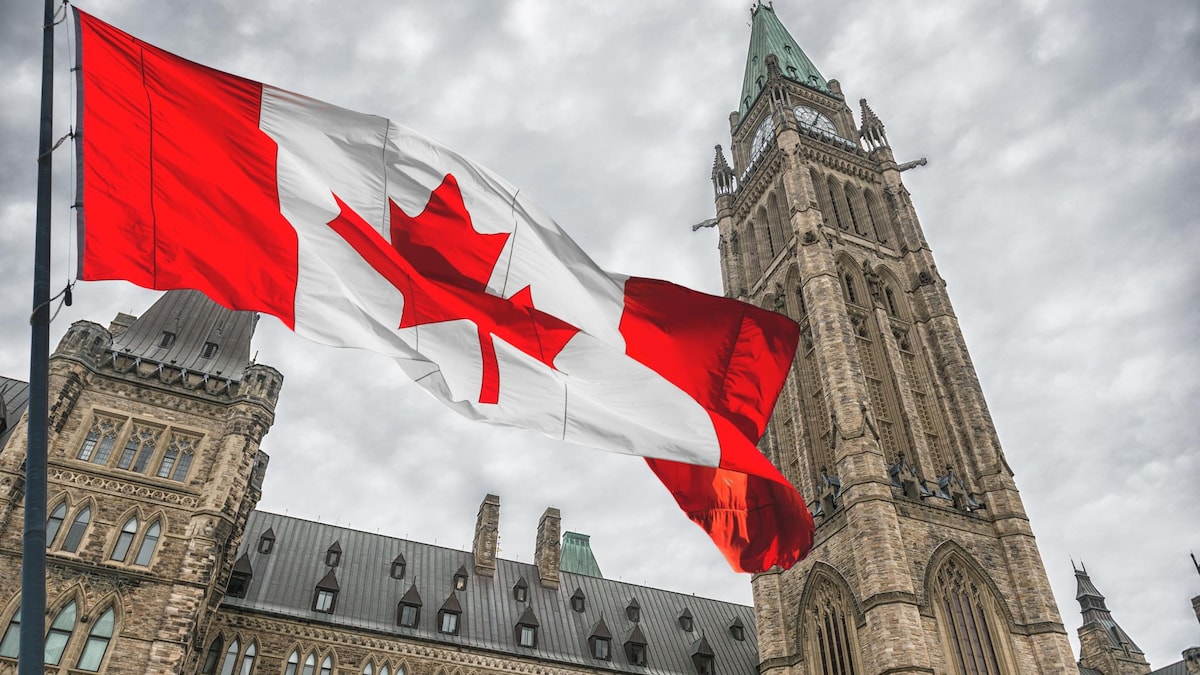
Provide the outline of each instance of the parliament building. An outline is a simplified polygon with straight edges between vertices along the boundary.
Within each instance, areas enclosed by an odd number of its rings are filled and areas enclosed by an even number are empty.
[[[497,557],[500,498],[484,496],[469,552],[255,510],[269,458],[263,449],[285,377],[250,357],[256,314],[224,310],[196,291],[170,291],[137,317],[121,313],[106,326],[83,320],[71,326],[50,359],[45,672],[165,675],[970,675],[1200,673],[1200,647],[1188,648],[1180,661],[1153,671],[1133,639],[1116,623],[1086,571],[1077,569],[1081,655],[1073,655],[1025,510],[1000,444],[952,306],[901,175],[914,164],[897,162],[880,117],[861,99],[856,117],[838,81],[823,77],[767,4],[754,7],[743,85],[730,119],[730,148],[717,147],[711,172],[725,295],[786,314],[801,325],[796,361],[760,447],[805,497],[817,523],[812,554],[793,568],[753,576],[753,607],[605,579],[584,535],[561,531],[559,511],[549,507],[537,525],[535,559],[525,564]],[[28,386],[0,377],[0,674],[16,672]]]

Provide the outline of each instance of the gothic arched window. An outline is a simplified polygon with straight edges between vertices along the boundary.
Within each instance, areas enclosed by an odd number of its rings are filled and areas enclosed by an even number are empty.
[[[83,507],[77,514],[71,524],[61,549],[73,553],[77,551],[90,521],[90,507]]]
[[[296,675],[299,662],[299,654],[298,650],[293,650],[289,656],[285,666],[284,675]]]
[[[933,579],[932,599],[944,649],[956,675],[1007,675],[1010,671],[1002,666],[1003,647],[996,630],[1000,624],[994,600],[986,586],[969,573],[966,565],[951,556],[942,565]]]
[[[138,529],[138,522],[136,517],[130,517],[120,531],[111,555],[110,559],[120,562],[125,562],[131,545]]]
[[[50,512],[47,522],[45,540],[47,549],[51,547],[65,519],[67,512],[66,502],[62,502]]]
[[[17,658],[19,647],[19,639],[21,616],[20,606],[18,606],[0,642],[0,657]]]
[[[58,665],[65,649],[72,635],[77,622],[77,603],[73,600],[61,609],[53,621],[46,636],[44,651],[44,663],[50,665]]]
[[[810,583],[814,585],[800,619],[805,638],[805,658],[811,663],[809,672],[825,675],[858,675],[857,639],[853,617],[849,610],[849,602],[846,591],[823,575],[815,575]]]
[[[114,634],[115,614],[113,607],[108,607],[93,624],[78,660],[77,666],[79,670],[94,672],[99,671]]]
[[[161,533],[160,521],[155,521],[147,530],[143,538],[136,557],[134,561],[134,565],[145,567],[149,565]]]

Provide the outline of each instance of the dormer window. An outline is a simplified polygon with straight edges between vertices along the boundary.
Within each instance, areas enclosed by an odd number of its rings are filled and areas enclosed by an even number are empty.
[[[453,578],[453,588],[457,591],[461,591],[466,589],[468,576],[465,566],[461,566],[455,574]]]
[[[161,335],[158,343],[158,347],[165,348],[172,346],[176,338],[175,333],[164,331]]]
[[[713,652],[706,639],[702,637],[693,649],[692,656],[693,663],[696,669],[697,675],[714,675],[715,670],[714,657]]]
[[[586,599],[581,589],[577,588],[570,599],[572,609],[576,612],[581,613],[585,611],[586,605]]]
[[[737,641],[745,641],[745,632],[744,625],[740,618],[735,618],[729,627],[729,632],[732,638]]]
[[[460,625],[460,617],[462,610],[456,595],[452,592],[438,612],[438,629],[440,633],[455,635],[459,635]]]
[[[327,550],[325,557],[325,565],[329,567],[335,567],[339,566],[342,552],[339,542],[335,541]]]
[[[241,598],[245,598],[253,573],[253,571],[247,554],[243,554],[235,563],[231,571],[231,575],[226,594],[228,597]]]
[[[629,604],[626,608],[625,612],[628,620],[636,623],[640,621],[640,606],[636,599],[631,599]]]
[[[518,620],[515,629],[515,638],[518,645],[523,647],[532,648],[536,648],[537,644],[538,622],[531,608],[527,607]]]
[[[326,613],[333,613],[334,608],[336,601],[337,592],[323,589],[317,589],[314,599],[313,608],[314,611]]]
[[[418,626],[422,602],[418,592],[414,583],[401,599],[397,608],[397,624],[403,627],[414,628]]]
[[[526,602],[528,599],[528,584],[522,576],[513,587],[513,598],[518,602]]]
[[[692,613],[685,607],[678,618],[678,622],[681,629],[688,632],[692,632],[694,629],[694,623]]]
[[[332,614],[335,610],[337,597],[340,587],[337,581],[334,570],[330,569],[327,573],[318,583],[314,591],[313,602],[312,607],[313,611]]]
[[[589,652],[593,658],[607,661],[611,659],[611,634],[602,618],[592,629],[588,639]]]
[[[626,640],[624,644],[627,660],[631,665],[640,666],[646,666],[648,661],[647,650],[647,643],[639,625],[635,625]]]
[[[201,358],[210,359],[216,355],[218,350],[218,344],[211,342],[205,342],[201,351]]]
[[[268,528],[260,537],[257,547],[257,551],[261,554],[267,555],[272,552],[275,542],[275,536],[272,528]]]
[[[402,554],[398,554],[396,558],[392,561],[389,574],[392,579],[401,579],[404,577],[406,565],[406,561]]]

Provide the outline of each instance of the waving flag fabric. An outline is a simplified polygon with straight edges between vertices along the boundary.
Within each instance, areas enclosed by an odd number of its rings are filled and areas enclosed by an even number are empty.
[[[574,443],[643,456],[690,518],[707,530],[735,569],[750,571],[790,565],[807,554],[813,525],[802,498],[755,447],[789,369],[797,342],[797,327],[788,318],[734,301],[702,294],[662,281],[621,276],[601,270],[554,222],[503,179],[447,148],[384,118],[361,114],[195,64],[145,43],[78,11],[80,39],[81,278],[124,279],[151,289],[198,289],[229,308],[272,313],[298,334],[321,343],[367,349],[392,357],[427,391],[468,418],[527,428]]]

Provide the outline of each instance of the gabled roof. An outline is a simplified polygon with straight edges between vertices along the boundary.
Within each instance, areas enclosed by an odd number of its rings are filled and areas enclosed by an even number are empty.
[[[459,635],[440,633],[434,619],[425,615],[415,628],[398,627],[396,607],[403,598],[412,605],[424,598],[445,599],[453,592],[452,577],[459,568],[473,569],[475,559],[471,553],[254,510],[249,516],[238,556],[248,553],[255,577],[244,598],[225,598],[220,611],[237,614],[260,614],[349,630],[363,630],[445,646],[528,656],[569,667],[642,675],[696,675],[691,647],[702,630],[715,654],[721,675],[757,675],[758,658],[752,607],[563,571],[558,589],[548,589],[531,580],[526,602],[516,601],[511,590],[519,579],[537,580],[537,566],[498,558],[494,577],[473,576],[466,590],[454,593],[461,608]],[[337,539],[346,553],[336,575],[340,587],[335,610],[328,614],[312,611],[313,580],[326,573],[322,554]],[[648,665],[631,666],[623,649],[613,649],[610,661],[598,661],[589,652],[588,637],[602,618],[615,641],[647,644]],[[528,607],[539,622],[536,648],[518,648],[513,630]],[[257,541],[269,527],[276,533],[276,543],[271,555],[258,554]],[[734,641],[726,628],[735,615],[747,626],[745,642]],[[695,634],[680,630],[676,619],[685,605],[694,616]],[[409,563],[404,580],[390,577],[390,564],[401,553]],[[584,613],[571,610],[570,596],[577,587],[588,598]],[[624,610],[634,596],[641,607],[640,624],[628,621]]]
[[[242,557],[239,557],[232,568],[232,572],[245,574],[249,575],[253,573],[253,570],[247,553],[243,553]]]
[[[830,93],[827,82],[779,20],[771,6],[759,3],[752,8],[752,27],[743,85],[738,107],[739,121],[744,118],[762,91],[767,79],[766,57],[772,53],[777,57],[782,77],[826,94]]]
[[[123,332],[113,338],[112,351],[196,373],[205,374],[238,382],[250,360],[250,342],[257,320],[257,313],[245,311],[232,311],[217,304],[198,291],[178,290],[165,293]],[[205,346],[208,342],[216,346],[216,353],[205,358]],[[173,335],[168,346],[162,346],[165,332]]]

